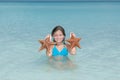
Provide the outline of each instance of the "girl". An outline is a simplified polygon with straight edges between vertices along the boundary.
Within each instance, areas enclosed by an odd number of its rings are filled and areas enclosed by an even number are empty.
[[[47,51],[46,53],[48,57],[49,55],[49,63],[56,68],[62,69],[65,68],[70,68],[74,66],[70,59],[67,57],[68,53],[71,53],[69,54],[73,55],[76,53],[76,49],[74,46],[71,50],[67,45],[66,46],[65,39],[66,36],[64,28],[61,26],[57,26],[52,30],[52,34],[51,32],[53,42],[57,43],[56,44],[52,46],[51,45],[50,51]],[[75,36],[75,35],[73,32],[72,34]],[[50,36],[49,34],[46,38]],[[71,36],[71,33],[70,34]]]
[[[49,55],[49,60],[50,64],[56,68],[61,68],[59,69],[67,67],[68,69],[68,66],[72,66],[73,68],[73,64],[67,56],[68,56],[68,52],[69,53],[72,55],[76,54],[76,48],[74,47],[71,49],[68,48],[65,42],[65,38],[66,36],[64,28],[61,26],[56,26],[52,31],[51,35],[52,37],[53,42],[57,43],[56,44],[52,46],[51,45],[50,51],[47,51],[46,53],[48,57]],[[75,36],[75,35],[73,32],[72,34]],[[50,36],[49,34],[46,38]],[[70,34],[71,36],[71,33]]]
[[[58,56],[67,56],[69,52],[71,55],[72,53],[72,55],[76,53],[76,48],[75,47],[71,49],[68,49],[70,48],[66,45],[65,40],[66,35],[65,32],[64,28],[61,26],[56,26],[52,31],[51,35],[52,35],[53,42],[56,42],[56,44],[52,46],[51,47],[50,51],[46,53],[48,57],[49,56],[55,57]],[[75,36],[75,35],[73,32],[72,34]],[[71,35],[71,34],[70,33],[70,35]],[[50,35],[49,34],[49,36],[50,36]],[[48,36],[47,35],[47,37],[48,37]]]

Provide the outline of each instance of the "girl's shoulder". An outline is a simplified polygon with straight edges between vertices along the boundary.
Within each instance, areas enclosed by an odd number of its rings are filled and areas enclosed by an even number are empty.
[[[55,45],[51,45],[50,49],[53,49]]]

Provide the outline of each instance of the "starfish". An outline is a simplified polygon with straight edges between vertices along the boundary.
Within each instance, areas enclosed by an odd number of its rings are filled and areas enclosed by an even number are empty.
[[[50,42],[50,36],[48,37],[44,40],[39,40],[39,41],[41,44],[42,45],[39,50],[41,50],[46,49],[49,53],[50,51],[50,47],[56,43],[54,42]]]
[[[69,45],[71,49],[73,49],[71,48],[78,46],[76,47],[81,48],[79,42],[81,39],[82,38],[77,38],[72,34],[71,33],[71,37],[72,38],[65,40],[71,44]]]

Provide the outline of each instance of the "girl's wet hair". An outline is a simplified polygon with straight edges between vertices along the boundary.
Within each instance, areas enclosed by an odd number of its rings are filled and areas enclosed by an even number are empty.
[[[66,36],[64,28],[61,26],[59,25],[55,27],[54,28],[52,31],[51,35],[53,36],[55,32],[59,30],[63,33],[64,37]],[[65,42],[65,37],[63,40],[64,44]],[[54,38],[53,41],[55,42]]]

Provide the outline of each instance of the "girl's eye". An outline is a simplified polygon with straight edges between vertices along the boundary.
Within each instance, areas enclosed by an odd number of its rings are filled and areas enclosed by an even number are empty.
[[[62,36],[64,35],[60,34],[58,35],[54,35],[54,37]]]

